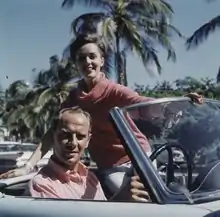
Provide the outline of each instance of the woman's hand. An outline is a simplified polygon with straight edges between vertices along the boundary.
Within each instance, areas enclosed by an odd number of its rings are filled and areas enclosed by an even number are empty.
[[[141,182],[139,176],[136,175],[131,178],[130,186],[131,196],[132,200],[142,202],[149,202],[151,201],[148,193],[145,189],[144,185]]]
[[[0,175],[0,179],[5,179],[17,177],[22,176],[29,174],[30,171],[26,166],[22,166],[22,167],[14,169]]]
[[[193,92],[190,93],[185,96],[188,97],[195,103],[200,104],[204,103],[203,102],[203,96],[197,93]]]

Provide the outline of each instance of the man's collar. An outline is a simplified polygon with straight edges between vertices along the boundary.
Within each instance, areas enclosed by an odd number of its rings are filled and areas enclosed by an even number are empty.
[[[80,162],[78,164],[77,171],[75,171],[69,170],[65,168],[56,162],[51,158],[49,159],[48,165],[59,178],[59,179],[64,181],[65,182],[73,181],[79,183],[83,182],[82,181],[82,178],[87,176],[88,175],[88,171],[87,167]]]

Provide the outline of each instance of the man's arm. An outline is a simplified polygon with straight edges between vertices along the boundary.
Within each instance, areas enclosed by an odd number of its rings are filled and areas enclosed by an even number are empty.
[[[53,143],[53,134],[52,129],[49,129],[45,135],[43,136],[42,140],[39,144],[38,146],[29,159],[23,167],[12,170],[0,175],[0,179],[4,179],[9,178],[20,176],[28,174],[37,164],[49,150],[52,147]]]
[[[139,176],[135,175],[134,175],[128,183],[116,194],[111,198],[110,197],[110,201],[125,201],[125,200],[141,202],[149,202],[151,201],[148,193],[145,189],[144,185],[141,182]]]

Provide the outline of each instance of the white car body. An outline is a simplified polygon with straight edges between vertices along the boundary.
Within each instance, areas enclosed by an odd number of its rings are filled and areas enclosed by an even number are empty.
[[[20,167],[24,165],[31,156],[33,152],[36,148],[37,147],[35,144],[31,143],[24,143],[9,141],[4,141],[0,142],[0,160],[1,164],[0,165],[1,171],[8,171],[6,170],[11,169],[14,167]],[[53,152],[51,150],[38,162],[37,166],[40,167],[47,164],[48,161]]]
[[[157,217],[173,216],[184,217],[216,217],[220,216],[220,201],[189,205],[185,204],[168,204],[164,205],[148,203],[121,202],[99,201],[74,200],[34,198],[28,197],[19,197],[11,196],[0,193],[0,217],[6,216],[17,217],[29,217],[33,216],[46,217],[76,217],[80,216],[85,217],[92,216],[90,217],[104,216],[108,217],[117,216],[127,217],[131,216],[144,217],[148,216]],[[17,186],[28,187],[28,181],[38,172],[34,172],[27,175],[3,180],[0,181],[0,189],[2,185],[8,186],[8,188]]]
[[[33,198],[25,192],[28,186],[28,181],[37,173],[32,173],[28,175],[10,179],[0,180],[0,209],[0,217],[8,216],[13,217],[86,217],[111,217],[115,216],[126,217],[152,217],[164,217],[168,216],[189,217],[220,217],[220,187],[218,186],[207,190],[204,186],[207,180],[210,180],[210,176],[214,170],[217,171],[217,182],[219,175],[218,170],[214,167],[206,173],[199,186],[198,189],[192,190],[184,183],[179,182],[175,179],[173,183],[178,185],[173,185],[174,188],[163,181],[161,176],[165,176],[166,181],[169,175],[163,171],[160,175],[159,168],[155,167],[152,162],[151,156],[162,147],[155,148],[150,157],[146,155],[128,124],[122,109],[114,108],[111,112],[111,117],[114,122],[121,137],[123,145],[127,152],[135,169],[151,198],[151,202],[146,203],[129,201],[104,201],[84,200],[62,199],[40,198]],[[193,107],[188,98],[177,98],[171,99],[161,99],[136,105],[135,106],[147,106],[154,103],[169,102],[185,102],[189,107]],[[216,112],[215,116],[219,122],[215,122],[215,127],[220,126],[220,110],[214,107],[214,103],[220,105],[220,102],[204,100],[204,107],[207,106],[207,113],[211,110]],[[177,163],[182,163],[182,154],[175,151],[173,156]],[[181,176],[181,172],[177,170],[174,175]],[[193,174],[198,178],[200,174]],[[214,122],[210,122],[212,126]],[[185,174],[189,177],[189,173]],[[217,136],[220,135],[217,131]],[[161,159],[166,161],[166,158]],[[207,114],[203,112],[204,116]],[[211,175],[211,182],[213,179]],[[181,103],[176,105],[180,106]],[[183,112],[185,112],[183,107]]]

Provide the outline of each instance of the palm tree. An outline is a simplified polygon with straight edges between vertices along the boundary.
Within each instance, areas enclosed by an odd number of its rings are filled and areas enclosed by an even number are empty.
[[[23,107],[25,103],[25,100],[26,96],[31,89],[30,85],[26,82],[23,80],[18,80],[9,85],[5,92],[4,101],[5,104],[4,109],[1,114],[1,117],[4,125],[6,125],[9,129],[11,131],[17,131],[13,133],[15,133],[16,137],[18,137],[17,134],[19,134],[17,128],[20,128],[24,125],[21,125],[22,115],[16,117],[16,118],[12,123],[11,120],[11,116],[13,116],[13,112],[17,110],[18,108],[22,106]]]
[[[168,51],[168,59],[174,59],[176,58],[174,50],[168,38],[173,30],[181,36],[181,34],[169,23],[172,17],[173,11],[170,5],[164,1],[160,0],[132,0],[128,1],[112,0],[107,1],[105,0],[86,0],[82,1],[68,0],[64,0],[62,6],[68,8],[80,3],[89,6],[97,6],[104,9],[105,12],[101,13],[92,13],[84,14],[75,19],[72,24],[72,30],[75,35],[82,33],[98,33],[102,35],[111,50],[115,60],[114,66],[116,69],[119,83],[127,85],[126,72],[126,55],[129,50],[139,56],[147,70],[149,70],[148,65],[152,63],[156,65],[158,73],[161,73],[161,66],[157,54],[156,45],[160,45]]]
[[[216,28],[220,27],[220,15],[218,15],[207,22],[200,27],[187,39],[186,44],[188,50],[194,47],[195,47],[199,46],[202,42],[208,38],[210,34],[214,32],[216,29]],[[209,2],[215,1],[213,0],[205,0]]]
[[[70,90],[75,84],[75,80],[77,79],[77,75],[75,70],[71,62],[64,62],[52,56],[50,59],[51,66],[49,70],[44,71],[40,71],[33,83],[33,85],[28,84],[24,81],[16,81],[11,84],[7,90],[7,96],[12,100],[8,100],[6,107],[6,110],[3,115],[3,120],[4,124],[8,127],[10,131],[20,135],[21,139],[34,138],[41,138],[44,133],[51,125],[52,121],[54,117],[57,113],[59,109],[60,104],[67,96]],[[57,60],[54,62],[51,60]]]
[[[0,84],[0,117],[3,111],[4,113],[5,105],[5,92],[2,86]]]
[[[216,79],[216,83],[219,84],[220,82],[220,68],[219,66],[218,73]]]
[[[5,111],[6,105],[6,97],[4,88],[1,86],[1,83],[0,85],[0,128],[2,126],[3,122],[2,121],[2,117]]]

